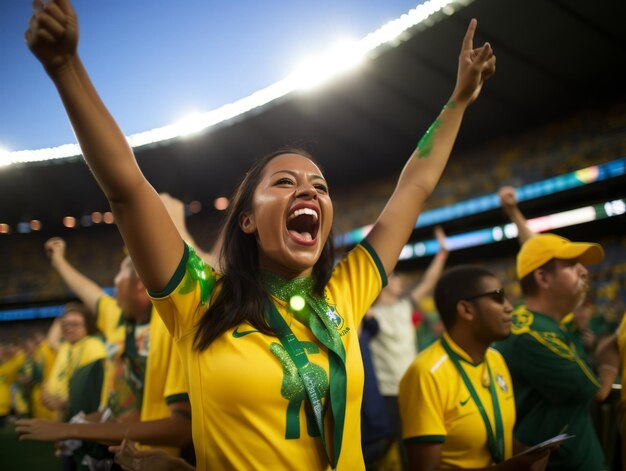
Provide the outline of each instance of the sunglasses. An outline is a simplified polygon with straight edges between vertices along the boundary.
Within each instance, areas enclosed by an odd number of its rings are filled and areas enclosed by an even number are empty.
[[[465,298],[466,301],[471,301],[483,297],[490,297],[494,301],[500,304],[505,304],[506,296],[504,288],[500,288],[495,290],[478,294]]]

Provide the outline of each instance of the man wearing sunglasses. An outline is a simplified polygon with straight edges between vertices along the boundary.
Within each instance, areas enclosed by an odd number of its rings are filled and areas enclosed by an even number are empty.
[[[436,470],[442,468],[482,469],[489,468],[514,470],[543,469],[549,451],[513,456],[513,429],[515,421],[515,405],[512,383],[508,368],[501,355],[489,346],[495,341],[505,339],[510,335],[513,307],[506,297],[500,281],[489,271],[477,266],[459,266],[445,272],[435,288],[435,303],[446,329],[442,338],[423,351],[413,362],[400,383],[399,399],[404,439],[406,446],[410,470]]]

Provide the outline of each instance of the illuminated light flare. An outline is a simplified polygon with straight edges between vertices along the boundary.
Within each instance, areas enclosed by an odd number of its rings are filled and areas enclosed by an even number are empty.
[[[189,203],[189,211],[193,214],[197,214],[202,211],[202,203],[199,201],[195,200]]]
[[[134,148],[179,137],[192,135],[214,125],[245,113],[286,95],[296,90],[314,87],[341,73],[353,68],[364,60],[371,51],[386,43],[393,45],[406,30],[429,18],[433,14],[441,10],[447,15],[453,14],[456,5],[462,6],[470,3],[474,0],[429,0],[386,24],[357,42],[339,44],[326,55],[312,61],[322,69],[306,67],[306,71],[315,71],[309,76],[302,70],[297,71],[286,78],[234,102],[205,113],[193,113],[172,124],[127,136],[128,144]],[[34,150],[24,150],[4,153],[0,159],[0,167],[21,163],[27,163],[75,157],[81,155],[80,147],[76,144],[66,144],[61,146]]]
[[[70,216],[65,216],[63,219],[63,225],[67,228],[74,228],[76,225],[76,220],[74,217]]]
[[[335,45],[325,54],[305,60],[288,78],[293,81],[298,89],[307,91],[318,87],[324,84],[342,74],[354,69],[365,61],[367,51],[360,42],[343,40]]]
[[[289,302],[290,310],[298,312],[305,308],[306,303],[304,299],[301,295],[295,295],[290,298]]]
[[[593,182],[597,180],[599,175],[599,166],[592,166],[574,172],[577,179],[584,183],[589,183]]]
[[[214,202],[214,206],[218,211],[222,211],[227,209],[229,204],[229,199],[226,197],[217,197]]]

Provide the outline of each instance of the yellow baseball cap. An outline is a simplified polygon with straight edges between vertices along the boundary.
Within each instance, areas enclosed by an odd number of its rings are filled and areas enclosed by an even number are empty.
[[[604,251],[601,245],[596,243],[578,242],[573,242],[563,237],[553,234],[547,233],[537,235],[526,241],[522,246],[517,256],[517,265],[516,267],[518,279],[521,279],[554,258],[567,260],[576,259],[584,265],[589,265],[597,263],[603,260],[604,256]]]

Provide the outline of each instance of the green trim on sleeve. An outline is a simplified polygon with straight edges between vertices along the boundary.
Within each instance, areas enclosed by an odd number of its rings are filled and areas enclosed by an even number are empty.
[[[172,277],[165,288],[161,291],[154,291],[148,290],[149,295],[154,298],[162,298],[167,296],[171,294],[181,281],[185,274],[187,261],[189,256],[189,247],[185,242],[184,247],[184,252],[181,260]]]
[[[445,435],[426,435],[424,436],[411,437],[403,440],[406,445],[420,443],[445,443]]]
[[[169,405],[173,404],[173,403],[185,401],[189,401],[189,397],[187,393],[180,393],[178,394],[171,395],[165,397],[165,402]]]
[[[373,247],[364,239],[360,243],[366,250],[370,255],[374,261],[379,271],[381,278],[383,288],[387,285],[388,281],[387,277],[386,272],[382,263]]]

